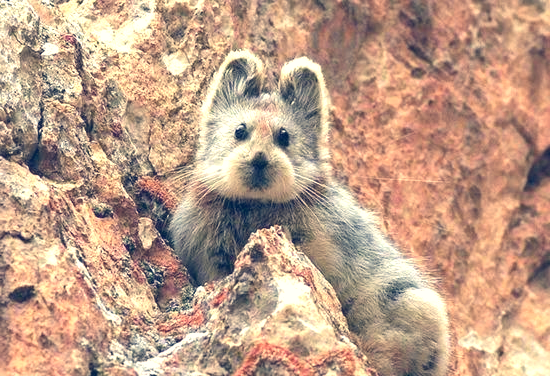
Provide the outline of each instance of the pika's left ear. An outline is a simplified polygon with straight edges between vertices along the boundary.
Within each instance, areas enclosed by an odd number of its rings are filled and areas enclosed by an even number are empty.
[[[289,104],[295,113],[301,113],[303,119],[309,123],[312,122],[315,127],[325,135],[328,131],[328,120],[329,102],[324,79],[320,66],[306,57],[301,57],[286,63],[282,68],[279,83],[279,89],[282,99]]]

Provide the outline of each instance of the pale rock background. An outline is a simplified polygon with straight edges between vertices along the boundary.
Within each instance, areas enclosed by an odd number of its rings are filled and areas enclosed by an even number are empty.
[[[550,3],[536,0],[271,1],[147,0],[0,0],[0,373],[8,375],[54,375],[247,374],[262,370],[280,374],[368,374],[373,372],[352,343],[332,291],[303,256],[292,248],[276,228],[259,232],[241,256],[238,270],[224,281],[195,290],[166,242],[166,219],[177,202],[178,182],[173,170],[191,163],[197,140],[198,110],[213,72],[230,49],[249,48],[266,62],[274,78],[285,61],[305,54],[322,65],[333,103],[331,143],[335,170],[365,204],[380,214],[382,228],[429,272],[449,303],[454,351],[450,373],[456,375],[549,375],[550,363]],[[301,293],[302,300],[293,301],[287,289]],[[285,322],[300,328],[294,337]]]

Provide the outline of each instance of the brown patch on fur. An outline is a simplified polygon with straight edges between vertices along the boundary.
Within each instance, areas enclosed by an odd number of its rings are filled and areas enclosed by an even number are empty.
[[[267,137],[271,134],[271,125],[270,127],[271,120],[268,115],[263,114],[259,117],[258,122],[258,127],[257,129],[259,134],[262,138]]]

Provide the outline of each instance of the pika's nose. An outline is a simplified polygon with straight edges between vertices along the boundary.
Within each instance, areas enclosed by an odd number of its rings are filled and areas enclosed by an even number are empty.
[[[266,154],[263,152],[257,152],[251,161],[251,165],[257,170],[261,170],[265,168],[269,163]]]

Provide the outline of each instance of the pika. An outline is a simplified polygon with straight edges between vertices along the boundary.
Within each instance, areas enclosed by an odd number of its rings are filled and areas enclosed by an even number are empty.
[[[383,375],[404,375],[441,376],[446,374],[449,355],[448,319],[443,299],[431,288],[427,279],[381,232],[372,213],[360,207],[347,189],[336,182],[332,175],[328,145],[329,117],[329,98],[320,66],[304,56],[286,63],[282,68],[276,88],[269,91],[264,65],[258,57],[247,51],[235,51],[229,53],[214,77],[203,105],[198,147],[193,165],[189,173],[190,184],[172,218],[169,229],[175,250],[198,283],[203,283],[226,276],[232,271],[235,258],[255,230],[281,224],[296,246],[307,255],[335,289],[351,331],[357,334],[372,364]]]

